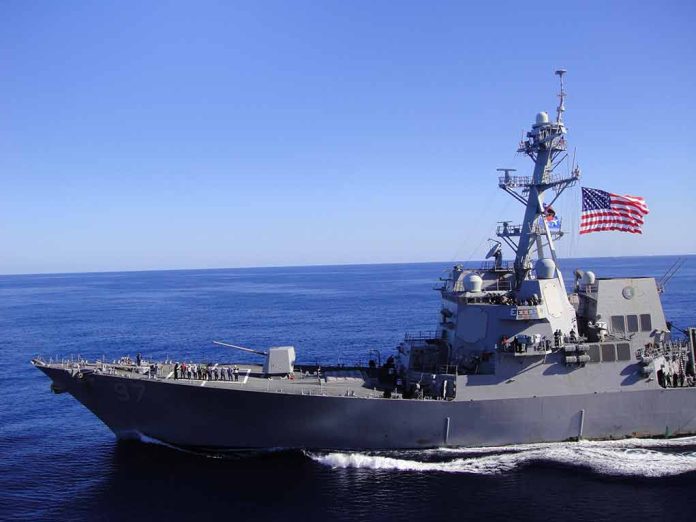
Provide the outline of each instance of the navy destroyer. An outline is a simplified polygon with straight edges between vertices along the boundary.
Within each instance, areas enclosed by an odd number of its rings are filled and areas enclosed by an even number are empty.
[[[363,367],[320,367],[296,364],[294,347],[278,347],[256,352],[264,360],[258,365],[183,364],[124,359],[117,361],[56,361],[37,358],[31,362],[50,378],[53,392],[71,394],[107,425],[120,439],[154,439],[180,447],[223,450],[278,448],[336,449],[392,449],[455,446],[486,446],[571,440],[696,434],[696,388],[694,384],[696,329],[690,328],[683,337],[672,336],[660,302],[661,287],[653,277],[607,278],[577,269],[567,289],[553,243],[563,234],[547,218],[556,199],[579,180],[580,170],[570,167],[564,177],[557,166],[567,160],[564,117],[563,69],[558,71],[562,91],[554,119],[541,111],[517,151],[530,157],[535,165],[529,176],[518,176],[513,169],[502,169],[497,184],[525,207],[521,223],[500,222],[489,256],[492,260],[475,270],[456,265],[438,288],[443,302],[435,329],[431,334],[406,336],[389,359]],[[512,263],[503,261],[503,242],[516,254]]]

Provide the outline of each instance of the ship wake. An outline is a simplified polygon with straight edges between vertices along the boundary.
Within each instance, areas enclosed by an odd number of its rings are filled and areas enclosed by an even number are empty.
[[[497,447],[452,449],[448,448],[419,451],[385,452],[353,452],[307,453],[313,460],[327,467],[414,472],[434,472],[491,475],[513,472],[518,469],[537,464],[553,465],[588,469],[596,473],[615,476],[658,477],[673,476],[696,471],[696,437],[666,440],[644,439],[630,439],[618,441],[590,441],[521,445]]]

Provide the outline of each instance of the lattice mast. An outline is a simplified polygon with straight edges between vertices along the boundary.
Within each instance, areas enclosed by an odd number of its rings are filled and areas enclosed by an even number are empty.
[[[511,195],[526,207],[523,224],[510,226],[509,222],[503,222],[497,233],[515,252],[514,266],[516,287],[520,286],[525,279],[529,278],[532,267],[531,252],[535,247],[537,259],[551,257],[558,266],[554,243],[554,238],[560,238],[563,234],[560,229],[551,230],[546,219],[546,209],[550,208],[563,191],[576,183],[580,175],[579,168],[574,168],[569,177],[554,175],[554,170],[567,158],[565,134],[567,133],[563,120],[565,95],[563,77],[566,71],[562,69],[556,71],[560,81],[559,104],[557,108],[556,121],[550,121],[547,112],[541,112],[537,114],[535,123],[520,144],[518,151],[530,157],[535,164],[532,176],[515,176],[510,174],[515,169],[497,169],[505,173],[499,179],[499,186]],[[544,193],[552,188],[554,195],[546,207],[544,205]],[[562,279],[559,270],[558,277]]]

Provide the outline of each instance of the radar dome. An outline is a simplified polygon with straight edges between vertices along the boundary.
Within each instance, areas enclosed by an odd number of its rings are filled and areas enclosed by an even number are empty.
[[[582,284],[585,285],[591,285],[595,283],[596,279],[596,277],[594,273],[590,271],[585,271],[582,277]]]
[[[549,118],[547,113],[542,111],[542,112],[537,113],[536,118],[536,125],[541,125],[549,122]]]
[[[554,277],[556,266],[553,260],[548,258],[544,258],[537,261],[535,267],[536,274],[538,279],[551,279]]]
[[[464,288],[466,292],[477,293],[481,292],[482,288],[483,282],[482,278],[476,274],[471,273],[464,276]]]

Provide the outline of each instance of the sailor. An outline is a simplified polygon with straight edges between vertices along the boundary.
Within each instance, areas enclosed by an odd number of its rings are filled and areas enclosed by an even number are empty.
[[[237,381],[239,380],[239,369],[237,365],[235,365],[233,371],[234,376],[234,380]]]
[[[534,335],[534,340],[535,348],[538,349],[540,348],[540,343],[541,345],[542,338],[541,334],[537,333],[535,334]]]
[[[142,358],[140,353],[139,352],[136,356],[136,366],[140,367],[141,365]]]
[[[668,367],[666,368],[665,369],[665,379],[666,387],[672,387],[671,369]]]
[[[174,366],[174,379],[178,379],[179,368],[179,364],[177,361]]]
[[[561,346],[561,333],[560,329],[555,331],[554,332],[554,346],[557,348]]]

